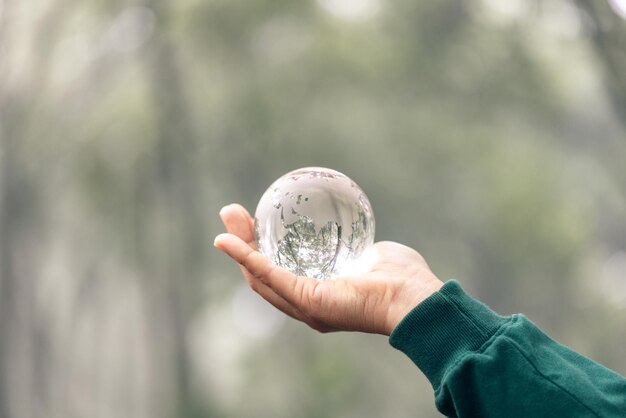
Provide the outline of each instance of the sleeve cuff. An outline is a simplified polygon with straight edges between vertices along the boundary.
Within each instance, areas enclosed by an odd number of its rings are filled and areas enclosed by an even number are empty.
[[[389,337],[390,344],[395,348],[405,353],[422,371],[430,381],[433,387],[437,390],[446,371],[467,353],[476,351],[493,336],[500,326],[507,322],[507,317],[500,316],[482,303],[466,294],[459,283],[451,279],[439,290],[418,305],[398,324]]]

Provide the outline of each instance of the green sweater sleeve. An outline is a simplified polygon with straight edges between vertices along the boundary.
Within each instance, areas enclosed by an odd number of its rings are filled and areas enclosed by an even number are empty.
[[[412,310],[398,325],[390,336],[390,344],[403,352],[422,370],[434,388],[436,405],[440,412],[449,417],[533,417],[583,417],[626,418],[626,379],[618,374],[552,340],[523,315],[499,316],[485,305],[465,293],[457,281],[452,280]]]

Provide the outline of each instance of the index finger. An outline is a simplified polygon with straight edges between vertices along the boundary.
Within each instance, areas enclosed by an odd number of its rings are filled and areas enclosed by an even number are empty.
[[[321,282],[311,278],[300,276],[296,276],[287,270],[275,265],[268,259],[245,243],[242,239],[232,234],[221,234],[216,237],[214,245],[219,249],[227,253],[229,256],[242,265],[252,274],[273,290],[275,293],[300,310],[308,310],[311,297],[314,293],[316,286]]]

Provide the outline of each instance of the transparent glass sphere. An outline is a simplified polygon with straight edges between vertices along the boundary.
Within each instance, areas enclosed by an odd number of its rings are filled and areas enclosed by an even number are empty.
[[[277,265],[287,269],[297,275],[312,277],[322,280],[343,274],[374,240],[375,222],[371,206],[365,193],[349,178],[341,173],[331,169],[316,167],[308,167],[289,172],[277,180],[269,187],[260,200],[255,213],[255,229],[257,244],[260,252],[270,259]]]

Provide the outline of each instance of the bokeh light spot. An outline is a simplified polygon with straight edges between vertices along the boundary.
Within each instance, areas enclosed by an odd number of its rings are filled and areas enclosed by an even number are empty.
[[[286,316],[273,307],[245,285],[241,285],[235,292],[232,303],[232,310],[233,320],[237,329],[247,336],[259,338],[269,338],[276,334],[283,324]]]
[[[136,50],[142,46],[152,37],[155,27],[156,19],[154,11],[148,7],[138,6],[134,6],[126,9],[113,21],[106,35],[106,42],[109,47],[120,52],[131,52]]]
[[[601,289],[607,299],[614,304],[622,308],[626,308],[626,251],[619,251],[610,256],[604,265],[601,283]]]
[[[610,5],[614,12],[620,16],[621,18],[626,19],[626,0],[608,0]]]
[[[379,13],[381,4],[379,0],[317,0],[321,7],[331,14],[339,18],[350,21],[362,21],[371,19]]]

